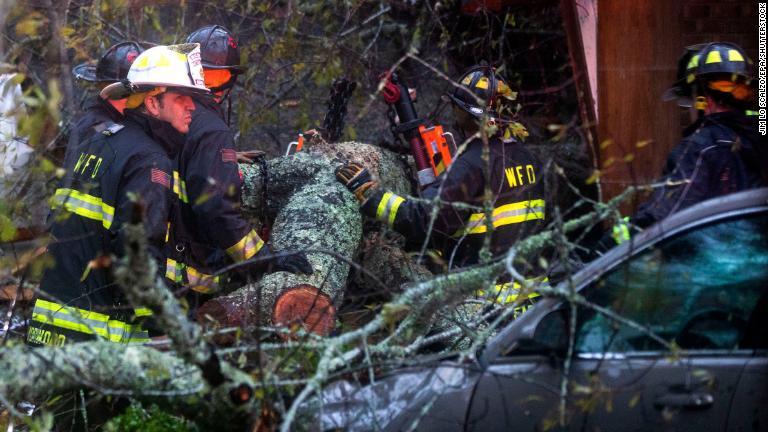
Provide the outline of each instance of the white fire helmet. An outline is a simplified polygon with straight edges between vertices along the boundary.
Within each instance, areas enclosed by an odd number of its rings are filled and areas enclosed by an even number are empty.
[[[122,99],[132,94],[146,92],[159,87],[164,87],[185,93],[209,95],[209,90],[205,87],[201,60],[200,45],[196,43],[152,47],[140,54],[132,64],[125,80],[111,84],[103,89],[100,94],[103,99]]]

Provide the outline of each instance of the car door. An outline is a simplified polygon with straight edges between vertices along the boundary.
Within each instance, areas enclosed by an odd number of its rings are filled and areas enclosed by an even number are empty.
[[[743,371],[755,356],[754,347],[745,346],[745,339],[759,300],[768,291],[768,212],[733,217],[688,229],[642,252],[606,274],[582,292],[590,303],[611,311],[605,314],[590,305],[578,308],[574,370],[578,385],[573,405],[583,408],[583,422],[587,430],[600,429],[727,430],[730,409]],[[743,409],[757,409],[757,398],[741,401]]]
[[[745,431],[768,430],[768,410],[764,409],[768,404],[768,330],[768,293],[764,292],[748,323],[748,330],[744,342],[745,347],[755,348],[755,356],[748,361],[741,375],[731,406],[728,425],[728,431]]]
[[[739,381],[745,368],[765,379],[765,363],[755,359],[756,350],[744,343],[758,300],[768,290],[768,212],[749,213],[705,223],[678,233],[630,257],[579,291],[586,299],[576,310],[575,346],[567,384],[567,398],[560,404],[564,360],[545,356],[514,356],[497,358],[487,369],[477,386],[468,418],[468,428],[477,430],[549,430],[565,421],[568,430],[727,430],[732,402],[739,400],[741,413],[760,412],[759,400],[765,400],[765,388],[750,387],[753,397],[741,397],[736,392],[749,384]],[[539,322],[534,339],[553,340],[567,337],[563,323],[570,321],[570,306],[564,305]]]

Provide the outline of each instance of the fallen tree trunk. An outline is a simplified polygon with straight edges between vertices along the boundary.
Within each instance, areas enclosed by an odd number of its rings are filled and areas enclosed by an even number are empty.
[[[133,307],[149,307],[153,313],[151,318],[155,323],[171,340],[173,349],[183,360],[200,368],[203,378],[209,386],[215,389],[221,388],[230,393],[229,403],[235,406],[249,406],[253,403],[254,387],[251,377],[221,361],[211,345],[203,339],[200,326],[188,319],[180,304],[171,291],[165,288],[163,280],[157,276],[156,262],[149,256],[147,241],[143,224],[126,224],[124,229],[127,242],[126,255],[121,261],[121,265],[115,269],[115,278]]]
[[[326,160],[306,154],[297,155],[275,159],[264,164],[240,165],[244,178],[243,202],[246,209],[260,213],[263,207],[270,214],[276,215],[270,239],[275,252],[305,251],[314,271],[313,275],[301,275],[279,272],[266,275],[258,283],[245,286],[226,296],[216,298],[202,305],[197,312],[200,322],[212,321],[220,325],[246,327],[253,324],[288,323],[302,323],[307,330],[322,334],[330,332],[335,322],[335,311],[342,299],[347,276],[361,235],[361,219],[356,200],[335,178],[332,165]]]
[[[203,378],[199,369],[185,362],[171,353],[165,353],[146,346],[129,346],[102,341],[95,341],[56,347],[31,348],[21,345],[3,348],[0,354],[0,396],[11,403],[26,400],[39,401],[48,397],[87,387],[105,394],[123,395],[158,403],[197,422],[216,417],[220,421],[236,424],[254,413],[253,404],[240,404],[238,384],[226,385],[211,388]],[[226,365],[226,372],[231,375],[248,376]]]
[[[24,400],[39,400],[49,396],[84,387],[100,389],[107,393],[116,392],[155,395],[170,393],[189,395],[201,392],[206,386],[198,369],[171,354],[141,346],[129,346],[100,341],[53,347],[32,348],[22,345],[3,348],[0,358],[0,395],[13,402]]]
[[[331,144],[325,143],[309,147],[309,153],[321,156],[329,161],[334,168],[346,161],[361,163],[369,169],[381,186],[399,195],[411,195],[414,175],[410,173],[412,169],[412,163],[409,158],[405,158],[393,152],[374,145],[350,142]]]
[[[238,420],[244,420],[255,413],[254,384],[251,376],[220,360],[210,345],[203,340],[201,330],[197,324],[188,320],[178,301],[157,276],[157,265],[149,255],[145,232],[142,223],[125,224],[126,253],[115,270],[115,278],[133,307],[149,307],[153,313],[152,317],[171,339],[176,356],[145,346],[119,344],[98,340],[56,347],[31,348],[26,345],[0,349],[0,402],[28,400],[37,401],[47,397],[86,387],[108,394],[128,395],[139,398],[165,396],[157,401],[190,418],[205,422],[209,419],[227,420],[223,427],[237,428]]]
[[[409,164],[398,155],[392,152],[373,145],[353,142],[331,144],[325,143],[311,146],[304,152],[295,155],[275,158],[263,164],[240,164],[240,169],[243,175],[242,203],[244,212],[250,216],[259,219],[266,215],[270,220],[275,219],[278,213],[297,190],[310,183],[320,171],[332,172],[336,167],[347,161],[359,162],[365,165],[379,182],[381,186],[400,195],[407,195],[411,193],[410,168]]]
[[[402,293],[406,284],[430,279],[433,275],[426,267],[418,263],[398,244],[397,239],[393,239],[381,232],[375,231],[369,231],[364,234],[364,238],[357,259],[361,267],[355,271],[352,280],[355,286],[362,290],[359,295],[383,300],[385,302],[390,301],[394,296]]]
[[[334,168],[346,160],[360,161],[368,166],[384,187],[401,194],[409,193],[410,183],[406,174],[406,166],[397,155],[374,146],[356,143],[314,145],[308,152],[274,159],[262,164],[240,165],[244,180],[242,201],[245,212],[261,220],[274,218],[270,241],[276,251],[306,251],[314,270],[312,275],[297,275],[279,272],[267,275],[257,283],[246,286],[228,295],[211,300],[198,309],[198,318],[203,321],[214,321],[217,325],[246,327],[253,324],[301,324],[305,330],[325,335],[332,330],[336,317],[336,311],[342,300],[352,260],[358,247],[362,232],[362,220],[356,199],[335,179]]]

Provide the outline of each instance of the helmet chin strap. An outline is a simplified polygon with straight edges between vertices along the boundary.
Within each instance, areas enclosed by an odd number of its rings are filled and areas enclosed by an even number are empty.
[[[232,99],[229,96],[231,89],[227,93],[226,97],[228,101],[228,105],[226,122],[228,127],[231,126],[232,103]]]
[[[226,120],[227,126],[230,126],[230,123],[232,108],[231,92],[234,85],[229,85],[224,91],[222,96],[219,100],[215,100],[217,104],[222,105],[227,100],[227,109]],[[210,89],[214,92],[217,92],[223,90],[223,86],[216,89]]]
[[[707,106],[707,101],[705,97],[701,96],[697,96],[694,103],[694,107],[697,111],[701,111],[702,112],[706,110]]]
[[[231,94],[233,86],[230,86],[226,91],[223,97],[221,103],[225,100],[227,101],[227,112],[226,119],[227,127],[231,125],[232,103],[232,101]]]

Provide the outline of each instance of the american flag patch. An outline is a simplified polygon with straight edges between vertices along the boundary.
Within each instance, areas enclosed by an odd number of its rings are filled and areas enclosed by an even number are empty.
[[[231,149],[222,149],[221,152],[221,157],[223,162],[237,162],[237,155],[235,150]]]
[[[151,168],[151,182],[159,184],[168,189],[170,189],[171,185],[170,176],[169,174],[161,170],[156,168]]]

